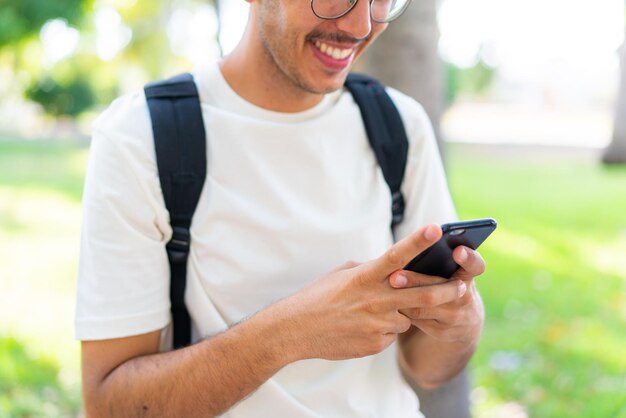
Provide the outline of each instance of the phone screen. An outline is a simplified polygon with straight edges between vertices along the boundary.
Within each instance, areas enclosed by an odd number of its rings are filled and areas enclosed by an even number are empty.
[[[476,250],[496,228],[497,222],[491,218],[481,219],[448,223],[441,226],[443,234],[441,239],[416,257],[404,267],[404,269],[428,275],[449,278],[455,273],[459,266],[452,258],[452,252],[457,246],[462,245]]]

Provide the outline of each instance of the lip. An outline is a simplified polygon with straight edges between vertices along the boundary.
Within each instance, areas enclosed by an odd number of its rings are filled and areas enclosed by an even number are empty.
[[[316,57],[323,65],[330,69],[335,70],[342,70],[348,67],[352,61],[355,53],[355,48],[347,57],[338,60],[333,58],[322,52],[315,46],[313,42],[309,41],[309,46]]]

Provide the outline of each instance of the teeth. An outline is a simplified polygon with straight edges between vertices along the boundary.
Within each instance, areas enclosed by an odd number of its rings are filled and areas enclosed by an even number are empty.
[[[347,57],[354,51],[350,48],[346,49],[342,49],[330,46],[320,41],[316,41],[315,46],[323,53],[337,60],[339,59],[343,59]]]

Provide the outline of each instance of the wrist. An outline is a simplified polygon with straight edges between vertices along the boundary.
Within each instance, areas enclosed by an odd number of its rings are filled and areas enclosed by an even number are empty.
[[[261,342],[265,352],[264,355],[276,361],[282,367],[290,363],[310,357],[308,347],[302,331],[303,327],[295,318],[294,311],[287,300],[282,300],[253,315],[248,321],[255,331],[257,341]]]

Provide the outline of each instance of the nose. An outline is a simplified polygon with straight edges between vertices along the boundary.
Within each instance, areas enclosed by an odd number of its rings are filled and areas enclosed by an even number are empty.
[[[338,29],[345,32],[358,39],[364,39],[369,35],[372,29],[372,25],[370,13],[370,0],[356,0],[358,2],[349,13],[335,20],[336,25]]]

